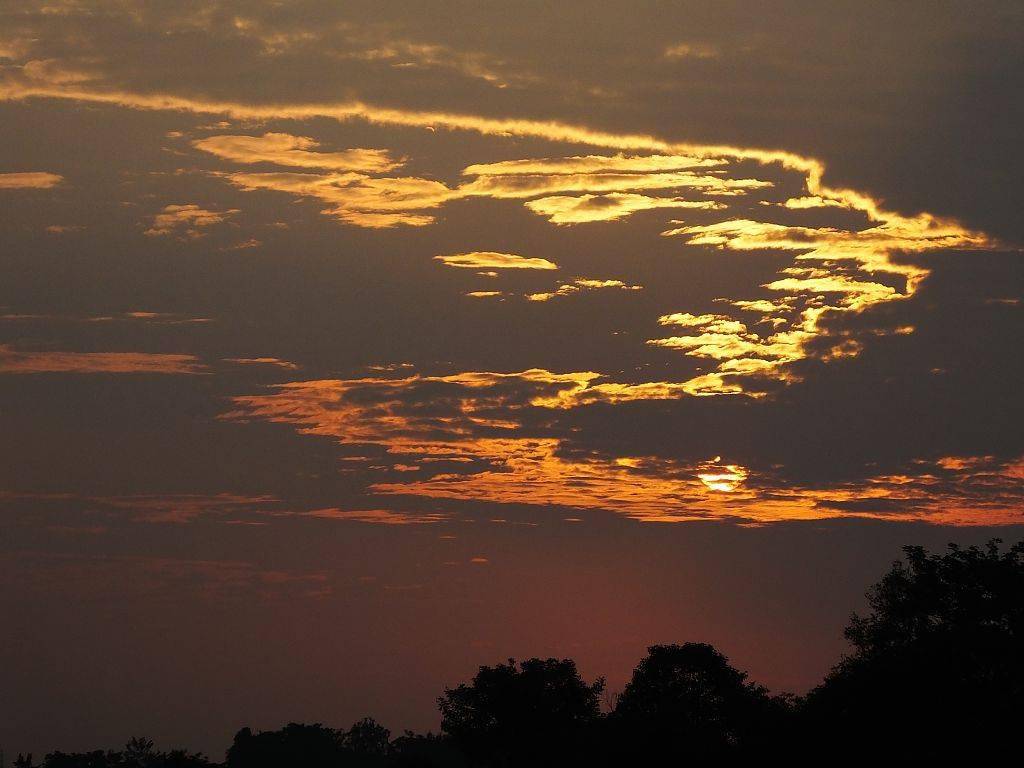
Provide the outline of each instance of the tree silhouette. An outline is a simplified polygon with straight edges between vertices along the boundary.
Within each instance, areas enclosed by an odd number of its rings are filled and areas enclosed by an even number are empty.
[[[355,723],[347,732],[341,735],[341,744],[344,749],[353,756],[359,756],[363,758],[370,758],[374,757],[383,758],[388,754],[390,746],[390,732],[371,718],[365,718]]]
[[[513,659],[493,667],[481,667],[471,684],[448,689],[438,701],[442,716],[442,730],[467,756],[473,764],[482,766],[561,765],[576,761],[600,715],[599,704],[604,685],[603,678],[589,685],[580,676],[573,661],[533,658],[518,665]]]
[[[888,574],[867,593],[871,612],[865,616],[854,615],[845,632],[854,649],[807,698],[807,731],[821,744],[847,743],[851,754],[880,753],[917,759],[930,757],[947,759],[953,754],[977,756],[1001,753],[1015,745],[1024,705],[1024,542],[1002,551],[996,539],[984,549],[950,546],[945,554],[931,555],[920,547],[904,547],[906,562],[896,562]]]
[[[617,761],[638,760],[648,763],[713,758],[766,749],[770,735],[775,735],[787,710],[786,699],[772,699],[764,687],[746,681],[747,675],[730,666],[726,657],[707,643],[687,643],[683,645],[657,645],[649,648],[647,657],[640,662],[622,693],[610,718],[610,736]]]

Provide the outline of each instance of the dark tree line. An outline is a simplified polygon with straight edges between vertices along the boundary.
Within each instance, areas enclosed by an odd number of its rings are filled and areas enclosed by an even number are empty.
[[[1006,550],[995,540],[984,549],[951,547],[943,554],[931,554],[919,547],[904,547],[905,556],[868,593],[870,613],[852,617],[845,633],[853,649],[808,696],[773,695],[734,667],[713,646],[697,643],[652,646],[608,712],[602,712],[604,681],[585,682],[572,660],[534,659],[482,667],[471,681],[445,690],[439,701],[442,733],[396,737],[369,718],[345,730],[293,723],[274,731],[240,730],[227,752],[224,768],[416,768],[503,768],[507,766],[610,766],[745,763],[766,759],[805,762],[854,763],[962,759],[976,761],[1020,753],[1018,731],[1024,720],[1024,541]],[[209,768],[214,765],[201,755],[184,751],[158,752],[148,740],[134,739],[121,751],[46,755],[42,768]],[[19,756],[15,768],[35,768],[32,758]]]

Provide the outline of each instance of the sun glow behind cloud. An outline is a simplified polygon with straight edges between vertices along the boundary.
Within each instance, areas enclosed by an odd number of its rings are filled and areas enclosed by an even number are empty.
[[[876,517],[961,524],[969,520],[992,523],[1017,521],[1020,466],[942,459],[931,471],[913,476],[878,475],[866,483],[814,488],[778,485],[771,477],[719,458],[690,463],[648,456],[572,458],[564,453],[557,423],[558,412],[601,390],[600,376],[592,371],[558,375],[541,369],[513,373],[468,372],[446,376],[309,381],[280,385],[270,394],[237,397],[228,421],[258,419],[290,424],[304,434],[326,436],[348,446],[375,445],[387,451],[381,467],[412,468],[408,477],[373,482],[370,491],[383,495],[609,510],[646,522],[680,522],[702,519],[728,519],[757,523],[785,520],[845,517]],[[1000,488],[1000,495],[989,499],[971,488]]]

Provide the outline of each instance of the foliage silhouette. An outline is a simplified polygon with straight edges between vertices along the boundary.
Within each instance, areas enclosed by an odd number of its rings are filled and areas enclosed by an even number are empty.
[[[439,699],[442,734],[405,734],[392,740],[389,731],[371,719],[360,720],[348,730],[293,723],[274,731],[239,730],[227,753],[224,768],[501,768],[513,766],[607,766],[707,764],[745,764],[765,759],[862,765],[867,760],[918,762],[956,759],[973,764],[1018,751],[1017,729],[1024,710],[1024,541],[1004,550],[996,539],[985,548],[951,546],[943,554],[931,554],[919,547],[904,547],[905,556],[867,594],[870,612],[853,616],[845,632],[852,650],[805,699],[773,695],[729,664],[727,658],[708,644],[652,645],[607,716],[599,711],[605,681],[584,682],[572,660],[534,659],[482,667],[470,682],[447,688]],[[158,752],[150,740],[136,738],[119,751],[48,754],[40,767],[28,756],[19,755],[13,768],[215,768],[203,755],[179,750]]]
[[[493,667],[481,667],[471,684],[448,689],[438,701],[442,717],[441,729],[476,765],[489,766],[534,765],[563,765],[586,746],[600,715],[600,697],[605,685],[602,678],[589,685],[580,677],[573,660],[535,659],[516,664],[515,659]]]
[[[995,539],[986,548],[949,546],[947,553],[933,556],[920,547],[904,547],[906,563],[899,562],[867,593],[871,612],[865,616],[854,615],[844,634],[854,648],[807,697],[805,730],[821,745],[847,743],[850,757],[882,752],[893,757],[949,759],[954,753],[976,758],[1017,748],[1017,732],[1024,709],[1024,541],[1003,552]]]
[[[608,732],[616,758],[624,761],[627,757],[649,763],[677,762],[688,759],[717,759],[740,754],[758,754],[767,749],[784,724],[789,713],[789,700],[782,697],[771,697],[765,687],[747,681],[747,675],[730,666],[726,657],[708,644],[689,643],[682,645],[659,645],[648,648],[648,656],[639,663],[610,716]]]
[[[155,751],[153,741],[142,738],[132,738],[122,751],[103,751],[99,750],[83,753],[73,753],[53,752],[46,756],[40,768],[211,768],[216,764],[210,763],[201,753],[192,753],[182,750],[173,750],[166,752]],[[14,768],[38,768],[33,763],[31,754],[24,757],[20,754],[14,764]]]
[[[388,765],[391,749],[389,731],[368,717],[354,724],[349,731],[333,729],[318,723],[311,725],[292,723],[277,731],[265,731],[255,734],[248,728],[244,728],[235,735],[233,743],[227,753],[226,768],[272,768],[276,766],[300,765],[306,768],[371,768]]]

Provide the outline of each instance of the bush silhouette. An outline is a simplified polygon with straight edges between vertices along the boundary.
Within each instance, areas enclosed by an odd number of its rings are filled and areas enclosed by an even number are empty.
[[[42,764],[43,768],[211,768],[212,764],[201,753],[192,753],[182,750],[172,750],[168,752],[155,751],[153,741],[143,738],[133,738],[128,742],[123,751],[103,751],[99,750],[83,753],[71,753],[55,752],[48,754]],[[20,755],[14,763],[15,768],[35,768],[31,755],[24,757]]]

